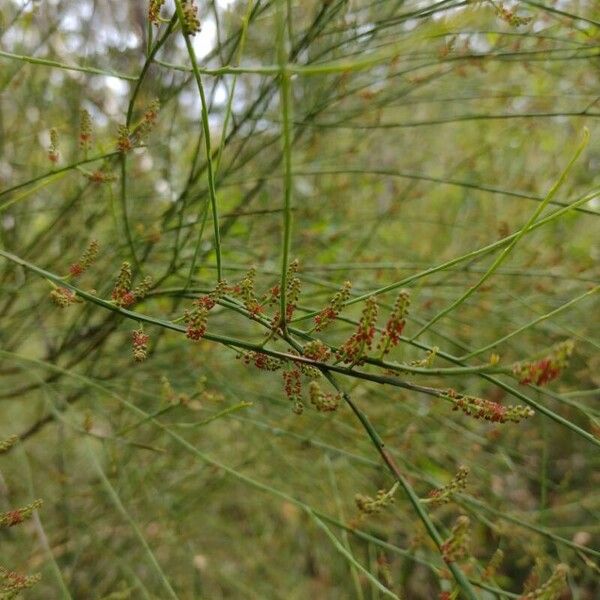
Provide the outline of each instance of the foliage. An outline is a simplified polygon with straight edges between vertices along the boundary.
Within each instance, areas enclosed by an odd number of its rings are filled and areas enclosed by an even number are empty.
[[[599,87],[600,10],[593,0],[540,1],[276,0],[118,2],[114,0],[10,0],[0,5],[0,440],[15,432],[1,465],[0,564],[42,577],[23,578],[26,597],[119,598],[503,598],[593,598],[598,595],[598,477],[600,358],[598,351]],[[36,517],[12,533],[16,516],[35,515],[35,497],[44,497],[43,523]],[[15,573],[1,567],[0,586]]]

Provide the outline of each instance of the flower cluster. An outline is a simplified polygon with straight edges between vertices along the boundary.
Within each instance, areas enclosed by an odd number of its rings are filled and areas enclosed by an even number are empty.
[[[185,33],[189,35],[194,35],[201,30],[201,24],[198,15],[198,8],[194,0],[182,0],[183,22],[182,26]]]
[[[12,600],[20,597],[20,592],[33,586],[40,581],[41,575],[38,574],[30,576],[23,575],[0,566],[0,598],[3,600]]]
[[[355,503],[362,516],[378,513],[394,502],[394,497],[397,487],[397,482],[389,491],[379,490],[375,498],[359,494],[355,494]]]
[[[301,281],[296,276],[299,266],[299,261],[296,259],[290,263],[287,271],[286,302],[286,313],[285,318],[286,322],[291,320],[295,311],[296,307],[301,291]],[[266,300],[270,303],[278,298],[280,291],[278,286],[274,286],[267,295]],[[282,321],[280,313],[276,312],[271,321],[271,328],[275,330],[282,326]]]
[[[496,6],[496,10],[498,17],[513,27],[517,27],[525,25],[532,21],[532,17],[524,17],[516,15],[514,11],[506,8],[502,6]]]
[[[50,293],[50,298],[52,302],[61,308],[65,308],[69,306],[77,301],[75,294],[71,289],[64,287],[55,287]]]
[[[228,289],[228,284],[224,281],[220,281],[212,292],[195,300],[191,309],[184,310],[184,321],[186,324],[186,336],[193,341],[197,341],[201,339],[206,332],[209,311],[215,306],[219,299],[223,297]]]
[[[99,252],[99,244],[97,240],[91,240],[86,249],[78,261],[72,264],[69,268],[69,273],[71,277],[76,277],[84,273],[94,262]]]
[[[571,340],[567,340],[553,347],[550,353],[541,359],[529,362],[521,362],[513,365],[512,372],[522,385],[530,384],[543,385],[557,378],[560,374],[562,370],[568,366],[570,357],[574,349],[574,342]]]
[[[464,395],[457,392],[449,388],[442,397],[450,400],[453,404],[453,410],[460,410],[466,415],[496,423],[502,423],[511,422],[518,423],[523,420],[533,416],[534,412],[531,408],[520,405],[515,405],[505,406],[496,402],[472,396]]]
[[[308,358],[315,361],[322,362],[326,362],[330,358],[331,354],[331,350],[326,344],[319,340],[315,340],[307,343],[303,348],[303,355]]]
[[[7,452],[15,445],[19,438],[15,435],[13,435],[1,441],[0,442],[0,454],[6,453]]]
[[[349,299],[352,286],[351,281],[346,281],[341,288],[330,300],[327,306],[315,316],[315,331],[323,331],[331,322],[335,320],[343,308],[345,302]]]
[[[132,150],[134,146],[134,141],[131,134],[130,128],[124,125],[119,125],[118,129],[117,140],[117,147],[118,151],[124,154]]]
[[[148,11],[148,18],[151,23],[158,25],[159,23],[160,12],[165,0],[150,0]]]
[[[555,569],[552,575],[545,584],[533,591],[521,596],[519,600],[557,600],[566,588],[566,576],[568,572],[568,568],[567,565],[560,563]]]
[[[252,363],[257,368],[261,370],[272,371],[278,371],[283,365],[283,361],[261,352],[248,351],[241,354],[241,357],[244,363],[248,365]]]
[[[38,509],[42,504],[42,500],[39,499],[26,506],[6,512],[0,514],[0,529],[9,528],[23,522],[31,517],[34,511]]]
[[[376,323],[378,312],[378,307],[375,298],[371,296],[366,300],[356,332],[337,350],[337,358],[346,363],[354,365],[360,364],[366,351],[371,350],[376,330]]]
[[[112,300],[119,306],[123,306],[126,307],[132,305],[135,299],[131,290],[132,278],[131,268],[129,262],[124,261],[121,266],[120,271],[111,295]]]
[[[468,475],[470,471],[468,467],[464,466],[460,466],[454,478],[446,485],[441,488],[432,490],[428,496],[428,502],[433,506],[444,504],[449,502],[452,495],[465,489]]]
[[[91,117],[88,111],[83,108],[80,113],[80,121],[79,144],[80,148],[85,152],[89,150],[91,146],[92,134],[92,124]]]
[[[148,349],[149,335],[144,333],[143,329],[140,329],[132,331],[132,347],[133,357],[136,362],[140,362],[144,361],[147,357]]]
[[[172,387],[170,382],[166,376],[161,376],[161,395],[166,401],[172,405],[188,405],[190,402],[190,397],[185,393],[177,393]]]
[[[406,323],[406,317],[408,313],[408,309],[410,304],[410,297],[408,291],[401,291],[398,296],[381,336],[381,338],[378,344],[378,349],[382,351],[382,354],[387,354],[392,348],[398,344]]]
[[[49,160],[54,164],[58,163],[60,156],[58,149],[58,134],[56,129],[52,128],[49,133],[50,137],[50,144],[47,155]]]
[[[483,579],[492,579],[495,575],[500,567],[504,558],[504,553],[499,547],[494,553],[491,558],[489,562],[485,568],[483,574]]]
[[[447,563],[461,560],[468,556],[470,540],[470,521],[467,516],[461,515],[457,519],[448,539],[443,542],[441,546],[442,557]]]
[[[301,372],[298,367],[295,366],[291,368],[283,371],[284,390],[287,397],[292,403],[292,409],[295,414],[302,414],[304,407],[302,399],[302,393]]]
[[[247,311],[256,316],[262,312],[262,307],[255,294],[256,267],[251,267],[246,273],[242,280],[231,288],[231,292],[233,296],[241,299]]]
[[[311,381],[309,385],[309,396],[311,404],[320,412],[331,412],[336,411],[341,400],[341,394],[336,394],[323,392],[316,381]]]
[[[186,325],[186,337],[191,340],[198,341],[203,337],[206,332],[209,310],[200,303],[197,299],[191,309],[186,309],[184,312],[184,321]]]
[[[85,177],[92,183],[98,184],[107,183],[115,180],[115,176],[109,173],[99,170],[94,171],[90,172],[84,172]]]
[[[127,153],[140,144],[146,136],[150,133],[156,122],[160,105],[159,101],[155,98],[147,108],[142,119],[132,131],[127,125],[122,125],[118,126],[117,145],[118,152]]]

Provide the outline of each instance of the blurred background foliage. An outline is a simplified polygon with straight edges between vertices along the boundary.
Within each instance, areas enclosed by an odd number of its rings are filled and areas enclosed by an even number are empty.
[[[562,172],[588,128],[592,139],[544,215],[578,199],[600,185],[600,7],[595,0],[495,2],[393,0],[199,1],[202,29],[192,40],[207,97],[225,278],[236,282],[255,264],[259,291],[279,282],[283,186],[277,11],[285,11],[286,61],[292,65],[293,258],[300,260],[301,310],[319,310],[346,279],[358,295],[395,283],[519,231]],[[195,345],[176,332],[148,325],[152,355],[140,365],[130,358],[131,321],[90,302],[60,310],[48,300],[49,282],[4,258],[0,263],[0,438],[17,433],[23,442],[0,460],[0,510],[44,498],[39,522],[0,533],[0,564],[44,576],[26,597],[170,598],[164,576],[178,598],[379,598],[382,591],[325,535],[305,507],[336,520],[327,524],[347,553],[400,598],[429,599],[453,588],[446,567],[401,492],[391,507],[356,524],[354,496],[391,488],[393,483],[352,412],[292,414],[279,374],[260,372],[236,359],[236,350],[206,340]],[[148,52],[169,25],[149,26],[146,1],[82,0],[0,1],[0,248],[52,273],[63,276],[93,238],[100,242],[99,260],[81,279],[80,287],[108,299],[122,260],[133,260],[136,282],[151,274],[155,287],[134,310],[166,320],[179,319],[194,296],[215,286],[215,250],[198,92],[181,32],[174,30],[147,65]],[[524,326],[523,331],[464,364],[484,365],[494,351],[503,365],[543,354],[549,347],[568,338],[577,342],[569,370],[546,388],[520,387],[522,393],[589,434],[588,438],[540,413],[525,423],[497,425],[472,420],[440,400],[414,392],[343,377],[345,388],[371,419],[420,497],[451,480],[461,464],[471,468],[466,491],[430,513],[445,537],[459,513],[471,517],[471,554],[463,570],[495,591],[477,587],[478,598],[515,597],[546,582],[559,562],[569,566],[567,599],[598,598],[599,485],[598,452],[600,367],[597,296],[590,294],[544,320],[530,324],[590,290],[598,282],[600,199],[596,197],[523,237],[499,271],[470,298],[418,337],[419,346],[403,342],[390,356],[398,361],[422,360],[430,346],[460,358]],[[496,255],[486,254],[414,280],[407,338],[479,280]],[[505,390],[475,372],[450,376],[406,376],[408,380],[515,404]],[[132,123],[137,123],[155,98],[161,105],[155,128],[123,164],[115,152],[119,124],[124,125],[132,97]],[[259,343],[265,330],[225,307],[213,309],[208,331]],[[81,109],[93,117],[92,145],[86,152],[79,145]],[[354,328],[342,321],[322,338],[338,345]],[[484,569],[498,547],[505,553],[495,575],[486,579]],[[51,128],[58,132],[58,163],[48,161]],[[396,299],[394,291],[378,296],[384,314]],[[348,307],[342,316],[357,319],[361,304]],[[175,12],[169,0],[161,11],[167,22]],[[161,416],[145,421],[132,407]],[[453,366],[440,356],[434,366]],[[92,180],[99,169],[107,181]]]

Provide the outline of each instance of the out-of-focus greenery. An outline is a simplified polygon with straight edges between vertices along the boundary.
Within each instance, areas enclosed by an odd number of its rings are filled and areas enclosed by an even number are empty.
[[[565,590],[539,598],[598,598],[600,375],[597,296],[600,252],[600,7],[596,1],[251,0],[198,2],[202,30],[185,41],[174,2],[165,2],[159,27],[148,22],[146,1],[84,0],[3,0],[0,11],[0,439],[16,433],[22,441],[0,458],[0,512],[43,498],[39,517],[16,529],[0,530],[0,566],[43,576],[26,598],[239,598],[247,599],[436,598],[443,590],[459,598],[516,598],[543,585],[559,565],[568,565]],[[396,482],[357,416],[345,402],[333,413],[316,412],[307,400],[302,416],[293,413],[279,372],[260,371],[236,358],[242,348],[263,343],[267,330],[232,300],[210,310],[207,339],[193,343],[182,334],[184,309],[216,286],[219,261],[224,279],[237,283],[253,265],[260,294],[281,282],[281,271],[297,258],[302,291],[287,342],[273,335],[264,348],[284,353],[313,335],[336,347],[351,335],[365,302],[351,302],[330,329],[316,334],[312,318],[347,279],[353,283],[351,299],[377,292],[382,327],[401,287],[411,291],[411,309],[401,343],[386,358],[399,365],[423,361],[432,347],[440,349],[433,361],[391,376],[410,390],[338,372],[334,380],[371,422],[425,515],[420,518],[401,485],[383,512],[360,518],[354,495],[374,496]],[[453,390],[500,403],[534,406],[536,414],[522,423],[495,424],[473,419],[415,386]],[[514,362],[538,359],[567,338],[576,342],[571,362],[559,379],[541,387],[520,385],[509,373]],[[101,245],[97,262],[76,281],[80,300],[61,310],[48,296],[93,239]],[[150,274],[154,287],[128,313],[108,303],[122,261],[132,263],[135,285]],[[448,568],[425,525],[430,522],[445,541],[460,514],[470,517],[469,556]],[[123,156],[116,151],[119,125],[137,126],[155,98],[161,102],[156,124],[135,149]],[[462,464],[470,469],[465,489],[437,508],[427,501],[430,492],[450,482]],[[131,332],[142,324],[150,339],[150,355],[142,364],[132,361]],[[92,116],[92,146],[82,149],[79,140],[82,109]],[[552,198],[549,194],[581,144],[586,127],[591,139]],[[517,244],[476,252],[521,231]],[[57,133],[58,162],[48,160],[51,129]],[[485,568],[498,548],[505,553],[494,574]],[[386,371],[367,363],[354,371],[384,377]],[[543,226],[522,229],[540,206]],[[504,250],[506,254],[491,276],[480,282]],[[206,128],[210,130],[211,160],[207,162]],[[207,103],[204,123],[199,82]],[[322,376],[322,390],[335,391]],[[264,310],[270,319],[278,303]]]

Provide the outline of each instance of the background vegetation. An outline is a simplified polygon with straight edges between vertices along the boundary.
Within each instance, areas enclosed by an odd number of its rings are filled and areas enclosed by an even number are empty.
[[[197,2],[201,31],[194,31],[195,2],[165,2],[155,25],[148,20],[148,3],[107,0],[0,1],[0,440],[16,434],[20,440],[0,457],[0,513],[43,499],[43,507],[19,527],[0,527],[0,566],[41,577],[25,598],[409,598],[598,598],[600,372],[598,329],[600,110],[600,8],[595,0],[501,2],[452,0],[252,0]],[[267,355],[239,355],[261,349],[283,359],[283,373],[295,373],[293,354],[313,337],[337,348],[352,335],[369,298],[377,298],[382,329],[402,288],[410,292],[410,309],[400,342],[381,362],[375,343],[366,365],[318,361],[320,389],[340,405],[333,413],[316,410],[309,400],[310,378],[302,374],[304,411],[286,396],[282,374],[255,368]],[[287,291],[257,309],[247,289],[228,288],[209,313],[204,340],[188,340],[184,315],[221,280],[245,283],[254,265],[256,299],[283,283]],[[454,409],[446,389],[506,406],[520,405],[536,412],[519,423],[487,422]],[[566,339],[576,343],[567,368],[547,385],[520,385],[512,365],[538,362]],[[353,284],[346,304],[326,331],[315,331],[314,317],[347,280]],[[123,260],[131,264],[135,286],[152,276],[147,294],[128,299],[112,294]],[[69,272],[93,239],[100,245],[97,258],[80,277]],[[287,271],[298,259],[299,300]],[[380,490],[380,513],[360,514]],[[281,323],[275,313],[295,304],[291,322]],[[140,363],[132,357],[132,331],[144,327],[135,340]],[[470,470],[464,486],[454,478],[462,465]],[[431,502],[437,488],[448,503]]]

